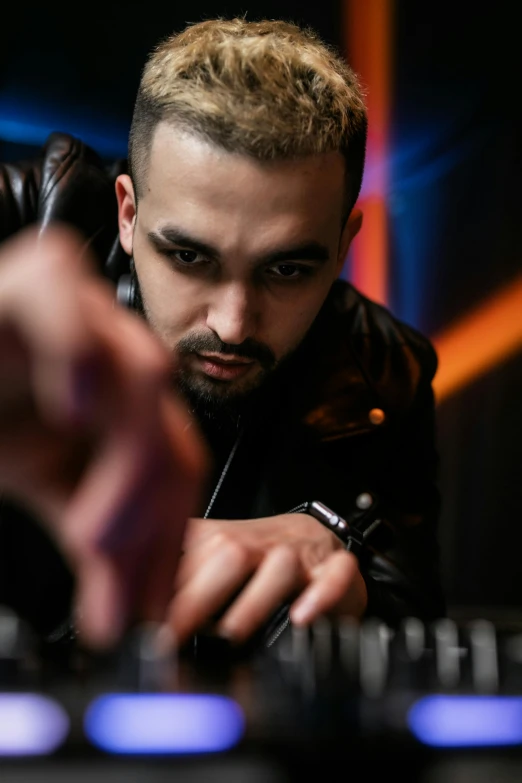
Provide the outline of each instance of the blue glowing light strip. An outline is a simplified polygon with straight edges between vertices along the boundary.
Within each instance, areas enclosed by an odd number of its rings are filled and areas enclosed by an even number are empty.
[[[471,747],[510,746],[522,744],[522,696],[441,695],[425,696],[413,704],[408,713],[407,719],[408,725],[414,736],[424,744],[436,747]]]
[[[78,109],[65,112],[63,107],[39,104],[36,98],[16,97],[6,90],[0,93],[0,140],[22,144],[41,146],[52,132],[59,131],[76,136],[94,148],[99,155],[106,157],[126,157],[127,151],[128,127],[102,116],[94,117]]]
[[[62,745],[68,735],[70,723],[68,716],[62,706],[49,697],[31,693],[0,693],[0,757],[49,755]]]
[[[124,694],[105,694],[92,701],[86,713],[84,723],[85,735],[94,745],[111,754],[194,754],[216,752],[227,750],[237,744],[243,736],[245,723],[243,714],[238,704],[230,698],[211,694]]]

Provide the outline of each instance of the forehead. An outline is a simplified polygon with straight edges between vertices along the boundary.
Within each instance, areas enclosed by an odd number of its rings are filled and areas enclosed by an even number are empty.
[[[195,135],[191,135],[163,122],[158,125],[153,137],[143,198],[147,212],[172,219],[173,212],[187,216],[197,212],[223,217],[229,222],[234,219],[249,220],[258,225],[266,221],[274,221],[278,215],[288,222],[292,216],[295,223],[330,224],[340,227],[345,193],[345,164],[343,156],[337,151],[295,159],[268,161],[260,161],[243,154],[231,153]]]

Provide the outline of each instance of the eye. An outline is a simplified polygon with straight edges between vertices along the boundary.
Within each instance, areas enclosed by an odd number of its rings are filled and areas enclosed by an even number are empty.
[[[281,279],[293,280],[294,279],[300,279],[306,275],[311,274],[312,270],[310,267],[303,265],[292,263],[280,263],[268,268],[268,272],[275,277]]]
[[[180,264],[188,266],[203,262],[206,259],[199,253],[195,251],[191,250],[176,250],[172,252],[172,257],[173,255]]]

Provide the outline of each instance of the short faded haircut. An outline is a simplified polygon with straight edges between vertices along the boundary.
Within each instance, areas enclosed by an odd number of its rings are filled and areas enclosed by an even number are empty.
[[[129,166],[137,200],[144,191],[153,136],[157,123],[164,121],[233,153],[243,154],[262,161],[296,158],[334,151],[342,152],[346,161],[346,200],[344,216],[349,214],[358,196],[363,173],[367,130],[367,117],[363,92],[357,76],[340,55],[321,40],[315,32],[284,21],[249,22],[242,18],[209,20],[190,25],[183,31],[161,41],[151,53],[144,67],[135,104],[129,138]]]

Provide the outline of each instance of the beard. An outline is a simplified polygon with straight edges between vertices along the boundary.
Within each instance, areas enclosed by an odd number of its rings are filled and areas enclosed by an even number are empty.
[[[257,401],[271,381],[287,363],[294,351],[290,352],[278,360],[268,346],[249,337],[240,344],[226,344],[213,332],[193,332],[182,338],[176,346],[174,353],[179,358],[172,372],[173,387],[180,392],[192,414],[203,424],[227,428],[231,425],[237,427],[241,416]],[[211,378],[201,373],[196,373],[183,366],[183,360],[202,351],[226,356],[230,355],[256,361],[259,368],[253,377],[237,383],[220,381]],[[131,260],[131,274],[134,285],[134,299],[132,307],[148,324],[152,331],[157,333],[152,316],[143,300],[141,290],[132,259]]]
[[[173,372],[173,381],[186,399],[192,411],[198,418],[231,420],[237,420],[248,406],[257,398],[278,365],[276,358],[269,347],[250,338],[239,344],[226,344],[213,332],[194,332],[183,337],[176,346],[176,352],[179,358],[179,365]],[[258,369],[248,379],[235,382],[216,380],[204,374],[189,370],[184,364],[184,359],[199,353],[217,354],[224,357],[230,356],[239,357],[256,362]]]

